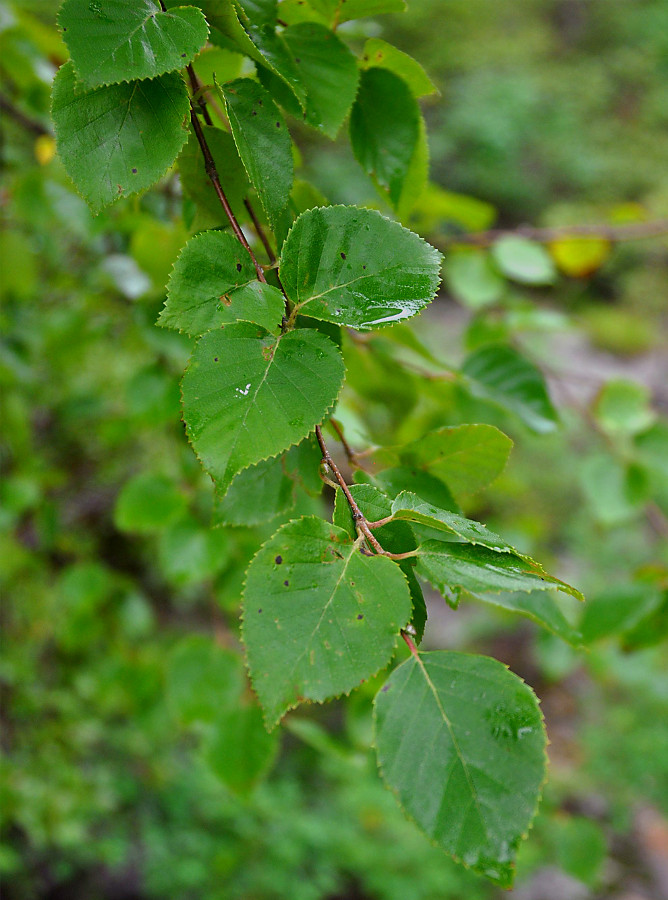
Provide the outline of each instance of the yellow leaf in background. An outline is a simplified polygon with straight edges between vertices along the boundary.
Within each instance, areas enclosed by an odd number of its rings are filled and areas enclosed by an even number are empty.
[[[56,150],[55,139],[50,135],[45,134],[37,137],[35,141],[34,150],[35,156],[38,162],[42,166],[47,165],[54,157]]]
[[[549,249],[554,260],[563,273],[572,277],[586,277],[598,270],[608,257],[611,251],[610,240],[599,237],[566,236],[549,243]]]

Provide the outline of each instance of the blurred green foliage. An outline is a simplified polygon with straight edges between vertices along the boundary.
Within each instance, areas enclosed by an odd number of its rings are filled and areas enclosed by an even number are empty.
[[[251,696],[226,653],[237,648],[238,606],[245,564],[282,519],[256,529],[210,530],[213,491],[185,441],[179,418],[178,380],[190,352],[190,339],[155,327],[168,272],[189,231],[173,176],[153,192],[92,217],[55,158],[47,124],[51,77],[66,55],[53,24],[53,3],[0,4],[0,60],[5,104],[0,371],[3,422],[0,551],[2,559],[2,835],[0,871],[8,898],[232,898],[262,900],[489,898],[496,892],[428,846],[381,785],[369,754],[372,686],[358,689],[349,701],[301,711],[288,720],[288,732],[230,770],[226,746],[239,728],[256,728]],[[584,590],[592,600],[584,616],[568,598],[561,607],[590,649],[576,649],[488,607],[470,606],[427,631],[426,642],[493,653],[533,683],[543,700],[552,746],[552,775],[541,813],[519,860],[519,886],[529,892],[537,873],[555,866],[602,896],[615,896],[633,876],[651,896],[656,887],[637,825],[637,811],[649,806],[668,817],[668,689],[665,642],[668,626],[668,439],[665,353],[668,248],[664,239],[617,246],[586,279],[557,277],[552,256],[540,250],[529,260],[496,250],[452,253],[445,271],[448,293],[415,326],[429,355],[397,327],[350,349],[349,383],[339,413],[352,443],[404,443],[440,425],[474,421],[500,425],[517,442],[510,464],[491,489],[469,501],[466,514],[476,515]],[[432,178],[440,185],[412,215],[433,239],[501,224],[639,221],[668,215],[667,135],[668,9],[661,1],[548,0],[493,4],[486,0],[416,0],[407,14],[355,25],[361,40],[381,35],[419,58],[442,94],[424,101],[432,142]],[[550,376],[563,426],[553,433],[533,434],[514,412],[441,376],[470,352],[501,340],[519,348]],[[376,202],[369,184],[343,149],[297,134],[308,170],[331,201]],[[208,697],[198,666],[225,669],[230,697]],[[321,507],[302,495],[297,512]],[[246,720],[229,719],[239,703]]]

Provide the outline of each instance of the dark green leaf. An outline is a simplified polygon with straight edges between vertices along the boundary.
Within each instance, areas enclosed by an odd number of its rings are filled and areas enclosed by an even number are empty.
[[[509,345],[485,345],[466,358],[461,371],[467,378],[466,385],[474,396],[493,401],[517,414],[529,428],[540,434],[553,432],[558,424],[558,417],[549,397],[544,378],[540,370]]]
[[[373,476],[373,480],[392,498],[406,490],[414,491],[429,502],[440,508],[456,513],[461,511],[445,483],[429,473],[415,467],[397,466],[382,471]],[[360,472],[355,474],[358,481],[366,480],[365,474]]]
[[[196,336],[216,326],[241,320],[253,322],[271,331],[278,328],[285,310],[283,296],[277,288],[256,281],[257,275],[249,254],[231,234],[219,231],[207,231],[196,236],[187,243],[177,258],[167,286],[167,300],[159,318],[159,324]]]
[[[271,223],[276,222],[278,216],[287,204],[293,181],[293,163],[290,137],[282,115],[268,92],[258,83],[249,79],[238,79],[225,85],[222,90],[233,136],[241,159],[253,186]]]
[[[198,342],[182,382],[183,406],[188,435],[203,465],[224,493],[236,474],[250,465],[277,454],[302,440],[318,424],[322,422],[335,402],[343,382],[344,366],[340,351],[325,337],[315,330],[301,329],[276,337],[258,326],[238,323],[206,333]]]
[[[205,169],[202,152],[195,134],[191,134],[186,146],[178,159],[178,166],[184,193],[195,202],[198,208],[204,216],[204,227],[208,228],[214,225],[228,226],[229,222]],[[218,128],[202,124],[202,130],[219,173],[224,173],[225,193],[234,214],[239,220],[245,213],[242,201],[251,189],[232,136]]]
[[[580,599],[584,599],[579,591],[545,572],[539,564],[531,560],[508,553],[499,553],[484,547],[469,544],[429,540],[418,548],[417,572],[446,596],[454,589],[464,589],[473,593],[558,590]]]
[[[236,794],[245,795],[251,791],[267,772],[273,763],[278,747],[277,735],[267,733],[262,720],[262,712],[257,705],[245,705],[223,711],[217,717],[207,738],[204,749],[204,758],[211,769],[224,785]]]
[[[649,584],[637,583],[612,585],[602,592],[590,598],[584,608],[580,626],[584,642],[590,643],[612,635],[620,635],[635,628],[638,624],[658,610],[663,600],[663,592],[657,587]]]
[[[364,556],[356,543],[342,530],[318,518],[308,517],[285,524],[259,551],[248,570],[244,599],[243,635],[253,684],[264,710],[267,724],[271,729],[288,709],[305,700],[322,701],[347,692],[389,663],[399,630],[410,620],[411,600],[406,581],[397,564],[382,556]]]
[[[371,68],[362,72],[357,96],[351,112],[350,125],[350,139],[355,157],[366,172],[372,176],[381,187],[387,189],[391,205],[397,207],[420,134],[420,109],[408,85],[398,76],[386,69]]]
[[[363,330],[409,318],[425,307],[435,295],[439,282],[440,253],[416,235],[372,210],[340,206],[311,209],[297,219],[284,244],[280,265],[281,281],[289,297],[303,314]]]
[[[58,16],[58,21],[78,75],[90,87],[139,79],[148,79],[182,68],[191,62],[207,41],[208,29],[206,20],[199,9],[189,6],[162,11],[159,3],[148,0],[104,0],[100,2],[85,0],[65,0]]]
[[[456,859],[505,887],[512,886],[515,854],[535,814],[546,769],[546,737],[537,701],[531,689],[499,662],[488,658],[439,650],[411,658],[393,672],[375,700],[375,742],[382,774],[407,813],[433,841]]]
[[[275,26],[277,17],[277,0],[237,0],[237,3],[243,12],[248,22],[257,25],[268,25]]]
[[[67,63],[59,71],[53,83],[52,107],[58,150],[67,171],[79,191],[95,212],[123,197],[141,191],[155,183],[173,163],[187,139],[188,133],[184,125],[190,108],[186,87],[178,74],[168,74],[152,80],[107,86],[89,90],[77,83],[72,63]]]

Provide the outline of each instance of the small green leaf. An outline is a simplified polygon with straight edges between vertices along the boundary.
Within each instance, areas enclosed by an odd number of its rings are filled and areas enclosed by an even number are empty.
[[[253,322],[271,331],[278,327],[285,310],[283,296],[277,288],[257,282],[257,275],[249,254],[231,234],[219,231],[206,231],[190,239],[177,258],[167,286],[167,299],[158,321],[164,327],[174,328],[193,336],[199,335],[216,326],[241,320]]]
[[[218,501],[214,509],[213,521],[214,525],[251,526],[267,522],[292,508],[295,502],[295,481],[286,472],[285,456],[281,455],[255,464],[237,474],[223,498]]]
[[[582,647],[583,637],[566,619],[553,595],[546,592],[491,594],[476,594],[469,591],[470,597],[487,605],[515,613],[530,620],[551,632],[574,647]]]
[[[611,527],[626,521],[640,514],[648,498],[649,480],[645,469],[636,465],[626,464],[607,453],[593,453],[582,461],[580,468],[580,478],[583,490],[595,518],[604,525]]]
[[[361,66],[366,69],[373,67],[387,69],[400,77],[409,87],[415,98],[439,92],[437,88],[429,78],[421,64],[409,55],[390,44],[378,38],[372,38],[367,41],[364,47],[361,59]]]
[[[507,436],[493,426],[482,424],[447,426],[431,432],[414,442],[399,448],[390,448],[389,458],[398,456],[404,464],[421,469],[443,480],[456,496],[475,493],[492,482],[504,469],[513,444]]]
[[[161,533],[158,549],[158,555],[161,569],[166,579],[171,583],[177,585],[185,585],[196,584],[209,579],[224,568],[229,558],[229,543],[227,535],[222,531],[204,527],[193,517],[188,516],[175,522]]]
[[[298,218],[288,235],[283,248],[280,265],[281,282],[289,297],[304,315],[366,330],[378,325],[389,324],[414,316],[429,303],[438,288],[441,255],[418,236],[372,210],[340,206],[311,209]]]
[[[371,68],[362,72],[358,92],[352,109],[350,121],[350,139],[355,157],[366,172],[372,176],[381,187],[387,189],[390,201],[395,208],[398,203],[420,135],[420,109],[408,85],[398,76],[386,69]]]
[[[518,415],[526,426],[540,435],[554,431],[558,424],[558,416],[551,402],[542,372],[528,360],[510,346],[497,344],[484,346],[473,353],[465,360],[461,370],[466,379],[465,385],[474,396],[494,402]]]
[[[239,703],[244,685],[243,665],[239,655],[217,645],[212,639],[197,635],[192,635],[180,640],[168,659],[166,669],[166,692],[168,703],[182,722],[187,725],[196,722],[213,722],[223,711],[234,709]]]
[[[273,727],[287,710],[306,700],[322,701],[347,692],[388,664],[393,654],[398,631],[410,620],[411,600],[405,578],[397,564],[383,556],[365,556],[344,531],[316,517],[308,517],[285,524],[258,552],[249,567],[244,595],[243,635],[252,682],[265,712],[268,727]]]
[[[662,590],[652,585],[640,583],[630,583],[619,585],[611,585],[602,592],[590,598],[584,608],[580,626],[584,641],[590,643],[614,635],[620,635],[632,630],[643,620],[658,610],[663,600]]]
[[[512,886],[515,854],[536,812],[546,769],[546,736],[537,701],[531,689],[501,663],[489,658],[445,651],[423,653],[404,662],[391,675],[375,699],[375,743],[382,775],[406,812],[430,838],[457,860],[505,887]]]
[[[267,733],[263,723],[261,709],[256,705],[243,705],[236,708],[223,711],[217,716],[211,732],[207,737],[204,748],[204,757],[207,764],[224,785],[235,793],[243,796],[249,794],[270,768],[275,758],[278,747],[277,735]]]
[[[171,481],[165,477],[146,472],[136,475],[124,485],[117,499],[114,514],[114,521],[117,528],[122,531],[141,533],[150,533],[159,532],[182,515],[186,505],[185,497]]]
[[[58,72],[53,82],[52,107],[58,150],[66,169],[77,189],[95,212],[123,197],[144,190],[159,180],[173,163],[187,139],[188,133],[184,125],[190,109],[186,87],[179,74],[165,74],[156,79],[101,87],[89,90],[77,83],[72,63],[68,61]]]
[[[576,589],[545,572],[539,564],[527,558],[508,553],[499,553],[482,546],[475,546],[470,544],[430,540],[419,546],[417,572],[448,598],[453,590],[464,589],[475,594],[490,592],[540,591],[556,589],[582,600],[582,594]]]
[[[182,68],[191,62],[207,41],[208,25],[201,11],[190,5],[164,11],[154,0],[106,0],[95,2],[87,0],[65,0],[58,16],[58,21],[78,75],[90,87],[139,79],[149,79]]]
[[[509,235],[498,240],[492,247],[492,256],[501,270],[507,277],[524,284],[535,285],[549,285],[555,282],[557,275],[554,263],[548,252],[539,244],[522,237]]]
[[[293,162],[290,136],[281,113],[268,92],[259,83],[243,77],[227,84],[219,91],[223,96],[235,143],[250,180],[271,223],[276,222],[278,216],[287,204],[293,181]]]
[[[291,93],[287,92],[261,69],[258,74],[260,78],[289,114],[304,120],[306,124],[323,131],[330,138],[335,138],[354,101],[358,83],[359,73],[355,58],[345,44],[329,29],[315,22],[304,22],[285,29],[280,36],[271,35],[271,46],[280,41],[289,54],[290,68],[286,67],[282,58],[272,58],[273,68],[289,84],[305,111],[303,116]],[[261,39],[251,30],[251,35],[256,39],[265,56],[269,57],[268,35],[264,32]]]
[[[238,323],[204,334],[197,344],[182,382],[183,406],[188,435],[201,461],[222,492],[226,491],[236,474],[250,465],[277,454],[302,440],[316,425],[321,423],[335,402],[343,382],[344,366],[340,352],[325,335],[310,329],[299,329],[277,337],[256,325]]]
[[[448,255],[444,267],[444,278],[448,288],[455,298],[471,309],[479,309],[496,303],[502,298],[505,288],[505,282],[492,265],[488,253],[480,250],[455,251]]]
[[[334,20],[338,23],[388,13],[405,11],[406,7],[405,0],[309,0],[310,5],[329,20]]]
[[[597,422],[606,433],[612,436],[623,435],[635,435],[647,430],[653,425],[657,417],[650,405],[651,395],[647,387],[639,383],[620,379],[616,379],[605,383],[597,398],[594,411]]]

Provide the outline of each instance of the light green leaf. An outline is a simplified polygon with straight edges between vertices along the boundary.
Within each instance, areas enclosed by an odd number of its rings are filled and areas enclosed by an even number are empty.
[[[224,785],[236,794],[248,795],[270,768],[275,758],[278,747],[278,734],[269,734],[264,727],[261,709],[255,705],[243,705],[233,709],[226,710],[218,715],[204,746],[204,757],[207,764]]]
[[[618,379],[605,383],[597,398],[594,409],[596,420],[606,433],[612,436],[623,435],[631,436],[649,429],[654,423],[657,417],[650,405],[651,395],[649,389],[640,383]]]
[[[172,481],[162,476],[146,472],[135,476],[125,483],[117,499],[114,514],[114,522],[118,530],[139,533],[150,533],[159,532],[182,515],[186,505],[185,497]]]
[[[492,482],[504,469],[513,444],[507,436],[493,426],[482,424],[447,426],[431,432],[411,444],[391,449],[393,455],[398,455],[404,464],[422,469],[443,480],[456,496],[475,493]]]
[[[196,584],[210,578],[223,569],[227,563],[230,554],[228,536],[222,531],[203,527],[195,518],[189,516],[175,522],[161,533],[158,548],[160,567],[165,577],[170,583],[178,585]]]
[[[409,55],[390,44],[378,38],[372,38],[367,41],[364,47],[360,64],[365,69],[373,67],[387,69],[400,77],[408,86],[415,97],[425,96],[438,92],[437,88],[429,78],[423,67]]]
[[[532,285],[549,285],[555,282],[557,274],[553,260],[543,246],[522,237],[508,235],[498,240],[492,247],[492,256],[503,273],[508,277],[521,283]]]
[[[235,477],[223,498],[218,500],[214,509],[213,521],[214,525],[251,526],[268,521],[292,508],[295,502],[295,480],[287,474],[285,456],[281,455],[260,462],[240,472]]]
[[[219,91],[223,96],[235,143],[250,180],[271,223],[275,223],[280,212],[285,208],[292,188],[293,178],[293,162],[290,136],[281,113],[268,92],[259,83],[243,77],[227,84]]]
[[[148,79],[182,68],[191,62],[207,41],[208,25],[201,11],[192,6],[185,6],[165,11],[154,0],[104,0],[100,2],[85,0],[65,0],[57,18],[78,75],[90,87],[141,79]]]
[[[267,58],[270,50],[278,40],[287,49],[291,62],[290,69],[286,67],[282,58],[272,58],[273,67],[291,87],[305,111],[303,118],[306,124],[323,131],[329,138],[335,138],[354,101],[358,83],[359,73],[355,58],[345,44],[329,29],[315,22],[304,22],[285,29],[280,36],[271,36],[271,44],[267,43],[268,35],[263,32],[262,39],[252,30],[251,35],[256,41]],[[291,94],[287,93],[261,70],[258,75],[288,113],[302,119],[302,113]],[[296,75],[291,71],[294,64]]]
[[[389,324],[413,316],[428,304],[435,294],[439,283],[440,254],[418,236],[372,210],[340,206],[311,209],[298,218],[288,235],[281,254],[280,277],[286,293],[304,315],[366,330],[378,325]]]
[[[183,409],[188,435],[203,465],[216,482],[221,493],[226,490],[236,474],[250,465],[277,454],[302,440],[316,425],[321,423],[335,402],[343,382],[344,366],[340,352],[325,335],[310,329],[299,329],[277,337],[256,325],[237,323],[205,334],[197,344],[182,382]]]
[[[255,269],[248,253],[231,234],[219,231],[206,231],[190,239],[177,258],[167,286],[167,299],[158,321],[161,326],[177,329],[192,336],[199,335],[216,326],[240,320],[254,322],[270,331],[278,328],[285,310],[284,300],[280,291],[272,286],[258,282]]]
[[[178,166],[183,190],[186,196],[193,200],[199,209],[205,216],[205,228],[221,225],[228,227],[229,220],[206,172],[202,153],[197,138],[193,132],[178,160]],[[246,212],[243,205],[243,200],[250,190],[250,184],[231,135],[213,126],[202,125],[202,130],[219,173],[224,173],[224,188],[227,199],[237,219],[242,219]]]
[[[535,814],[546,772],[546,737],[538,703],[531,689],[499,662],[490,658],[439,650],[411,658],[394,671],[375,699],[375,743],[382,775],[407,813],[434,842],[456,859],[504,887],[512,886],[515,854]]]
[[[401,190],[397,200],[395,209],[397,217],[405,224],[428,183],[429,169],[429,148],[426,128],[424,118],[420,114],[418,139],[408,166]]]
[[[532,560],[509,553],[499,553],[482,546],[475,546],[471,544],[429,540],[419,546],[417,572],[448,598],[455,591],[462,589],[475,593],[493,593],[522,591],[526,592],[556,589],[582,600],[582,594],[573,587],[546,573],[539,564]]]
[[[542,434],[554,431],[558,424],[558,417],[549,397],[542,372],[528,360],[509,345],[496,344],[484,346],[468,356],[460,370],[466,378],[465,385],[474,396],[494,402],[518,415],[525,425],[537,433]]]
[[[626,464],[607,453],[594,453],[585,458],[580,464],[580,478],[583,490],[595,518],[604,525],[609,526],[617,525],[639,515],[647,499],[649,483],[646,471],[641,467]]]
[[[480,231],[491,227],[496,217],[496,209],[490,204],[468,195],[447,191],[433,183],[429,183],[418,201],[412,217],[416,227],[422,233],[436,231],[445,224],[467,231]]]
[[[371,68],[362,72],[359,87],[350,118],[350,139],[355,157],[366,172],[372,176],[381,187],[387,189],[390,201],[395,208],[398,203],[420,135],[420,109],[408,85],[398,76],[386,69]]]
[[[365,556],[344,531],[316,517],[308,517],[285,524],[258,552],[249,567],[244,595],[243,635],[252,682],[265,712],[266,725],[271,729],[288,709],[305,700],[322,701],[347,692],[388,664],[393,654],[398,631],[410,620],[411,600],[406,581],[397,564],[383,556]]]
[[[308,0],[311,6],[331,21],[339,23],[361,18],[374,16],[386,13],[401,12],[406,9],[405,0]]]
[[[662,605],[663,593],[659,588],[651,584],[635,583],[611,585],[602,592],[590,598],[584,608],[580,626],[584,641],[590,643],[614,635],[620,635],[632,630],[644,619],[652,614]]]
[[[492,265],[488,253],[480,250],[455,251],[447,256],[444,268],[444,278],[448,288],[455,298],[471,309],[479,309],[497,303],[503,296],[505,289],[505,282]]]
[[[581,647],[583,639],[581,635],[568,621],[565,617],[552,594],[545,592],[494,594],[476,594],[469,591],[469,596],[487,605],[515,613],[530,620],[551,632],[574,647]]]
[[[239,704],[244,685],[243,665],[239,655],[219,646],[210,638],[198,635],[191,635],[180,640],[168,658],[166,669],[166,694],[168,703],[181,721],[186,725],[195,722],[213,722],[224,711],[233,709]]]
[[[186,88],[179,74],[168,74],[152,80],[107,86],[88,90],[76,82],[73,66],[70,61],[60,69],[54,80],[52,98],[52,114],[55,126],[58,150],[66,169],[77,189],[95,212],[123,197],[146,189],[160,179],[172,164],[186,141],[188,134],[185,123],[190,107]]]

